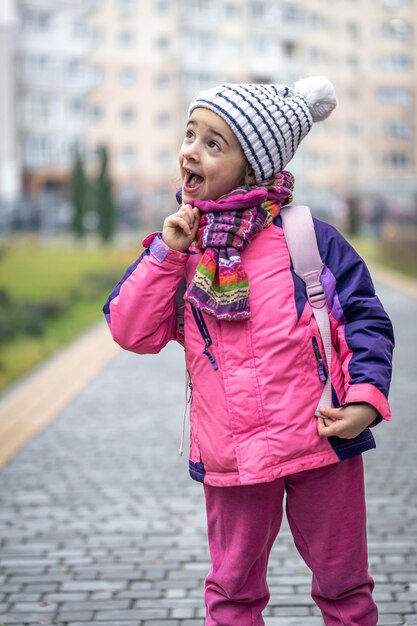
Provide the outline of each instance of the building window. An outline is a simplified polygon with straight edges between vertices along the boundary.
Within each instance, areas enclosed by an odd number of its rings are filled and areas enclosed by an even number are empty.
[[[413,34],[413,28],[406,20],[398,18],[394,18],[382,24],[381,29],[382,35],[388,38],[401,41],[408,41],[412,40]]]
[[[392,9],[397,9],[408,5],[412,3],[414,1],[412,0],[382,0],[383,5],[387,8]]]
[[[210,55],[214,49],[215,39],[212,32],[196,31],[189,34],[187,38],[188,49],[190,50],[191,54],[202,56]]]
[[[135,42],[135,34],[133,30],[129,29],[125,29],[125,30],[120,31],[117,38],[119,45],[124,48],[129,48],[133,46]]]
[[[156,77],[156,85],[159,90],[166,90],[170,88],[171,84],[171,80],[169,75],[165,74],[161,74]]]
[[[158,165],[161,169],[170,169],[174,162],[172,153],[168,150],[165,149],[160,151],[157,155],[157,159]]]
[[[201,71],[194,72],[187,72],[185,75],[185,88],[191,93],[195,94],[202,90],[212,86],[215,81],[214,76],[207,72]]]
[[[33,31],[42,32],[46,31],[51,28],[52,21],[52,17],[50,13],[44,12],[29,11],[25,11],[21,18],[22,29],[26,31]]]
[[[308,51],[309,60],[313,63],[319,63],[324,61],[324,55],[320,49],[316,48],[310,48]]]
[[[401,152],[391,152],[383,157],[383,162],[385,166],[403,170],[408,168],[411,164],[411,160],[408,154]]]
[[[88,34],[89,40],[92,46],[97,46],[102,42],[104,38],[104,34],[102,29],[97,26],[90,26]]]
[[[348,66],[353,72],[357,72],[359,69],[359,58],[355,55],[349,55],[347,58],[347,62]]]
[[[264,37],[254,38],[253,46],[255,54],[261,56],[266,56],[270,54],[272,49],[272,41]]]
[[[91,65],[88,70],[90,78],[95,87],[96,86],[98,85],[103,81],[104,77],[104,70],[102,67],[95,65]]]
[[[288,58],[295,58],[297,54],[298,50],[298,46],[296,42],[294,41],[287,41],[282,44],[283,46],[283,51],[284,55]]]
[[[57,159],[51,138],[39,135],[33,135],[28,137],[27,137],[24,143],[24,153],[25,165],[31,167],[41,167],[57,161]]]
[[[239,41],[235,39],[228,38],[224,38],[224,51],[226,56],[229,57],[236,56],[240,54],[241,52],[241,45]]]
[[[413,141],[414,135],[413,125],[407,122],[400,120],[393,120],[386,123],[383,128],[383,132],[387,137],[408,141]]]
[[[407,71],[413,69],[413,60],[411,56],[405,54],[399,53],[393,53],[382,56],[381,61],[381,65],[384,70],[393,72],[400,71]]]
[[[75,58],[76,59],[71,59],[66,62],[66,74],[67,74],[69,78],[74,78],[80,73],[81,69],[81,62],[80,60]]]
[[[208,11],[210,4],[210,0],[186,0],[184,8],[185,12],[187,15],[191,12],[200,13]]]
[[[137,83],[137,73],[135,69],[130,67],[125,67],[120,70],[119,75],[119,84],[125,87],[129,87]]]
[[[103,117],[103,110],[101,106],[99,105],[91,105],[89,111],[89,117],[92,122],[95,123],[99,122]]]
[[[29,119],[34,123],[38,123],[47,122],[51,119],[52,112],[54,109],[54,103],[50,97],[46,95],[38,95],[34,95],[34,96],[27,100],[27,104],[29,112]]]
[[[118,0],[118,8],[119,12],[122,16],[129,15],[135,11],[136,7],[137,0]]]
[[[120,158],[122,166],[130,169],[136,166],[137,162],[137,151],[135,147],[131,145],[128,145],[121,149]]]
[[[285,22],[294,23],[298,23],[302,21],[303,17],[300,7],[296,5],[289,4],[282,7],[282,20]]]
[[[166,112],[162,112],[158,114],[157,119],[157,123],[160,128],[167,128],[171,123],[171,117],[170,113]]]
[[[79,119],[83,118],[84,114],[84,105],[83,101],[79,98],[76,98],[69,101],[69,110],[71,114],[72,118]]]
[[[224,14],[226,19],[229,19],[238,18],[240,14],[240,7],[235,4],[229,2],[224,5]]]
[[[347,32],[349,36],[352,40],[358,40],[360,35],[360,31],[359,24],[356,22],[351,21],[346,24]]]
[[[156,41],[156,46],[160,51],[164,51],[168,50],[170,45],[170,41],[169,37],[165,36],[160,36]]]
[[[384,87],[380,87],[377,91],[377,98],[380,103],[387,105],[401,106],[403,107],[410,108],[413,104],[413,92],[411,88],[403,87],[395,87],[388,86]]]
[[[133,124],[136,120],[137,115],[136,110],[132,107],[126,107],[120,111],[120,118],[123,124],[125,125],[129,125]]]
[[[160,14],[167,13],[169,10],[170,4],[168,0],[157,0],[155,3],[155,8],[156,12]]]
[[[360,98],[360,94],[358,89],[354,87],[350,87],[348,91],[348,96],[350,100],[354,101],[358,101]]]
[[[360,129],[358,124],[354,122],[350,122],[347,126],[347,128],[349,135],[354,136],[358,136],[360,132]]]
[[[311,13],[307,15],[308,22],[308,26],[313,30],[318,30],[323,27],[323,18],[320,14],[316,13]]]
[[[266,15],[266,4],[267,3],[258,1],[252,3],[251,10],[252,16],[256,19],[264,19]]]
[[[359,165],[359,158],[357,154],[351,153],[348,158],[349,165],[352,169],[356,169]]]

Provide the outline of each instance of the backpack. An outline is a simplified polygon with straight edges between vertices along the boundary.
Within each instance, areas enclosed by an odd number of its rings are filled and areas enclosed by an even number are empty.
[[[287,243],[294,271],[304,282],[306,286],[307,297],[312,308],[322,340],[327,362],[327,378],[315,414],[320,417],[319,406],[331,407],[332,394],[331,389],[331,334],[330,323],[324,290],[321,280],[321,276],[324,265],[319,252],[312,216],[309,207],[302,205],[291,205],[281,209],[280,214]]]

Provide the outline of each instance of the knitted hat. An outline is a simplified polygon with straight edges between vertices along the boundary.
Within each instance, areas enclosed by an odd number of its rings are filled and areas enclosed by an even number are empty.
[[[283,85],[253,84],[225,84],[200,92],[189,108],[188,115],[196,108],[206,108],[218,114],[231,128],[242,146],[243,151],[253,170],[256,183],[267,179],[273,174],[283,170],[294,155],[300,142],[311,129],[312,123],[326,119],[335,107],[337,102],[334,88],[331,82],[324,76],[313,76],[296,81],[294,88]]]

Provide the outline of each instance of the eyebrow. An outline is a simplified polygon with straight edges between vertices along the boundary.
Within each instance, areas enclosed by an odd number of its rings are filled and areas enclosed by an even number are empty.
[[[224,136],[218,131],[213,128],[209,127],[208,126],[207,131],[211,133],[212,135],[220,137],[225,143],[226,145],[230,147],[229,143]],[[194,120],[189,120],[187,124],[187,128],[190,125],[198,126],[198,123]]]

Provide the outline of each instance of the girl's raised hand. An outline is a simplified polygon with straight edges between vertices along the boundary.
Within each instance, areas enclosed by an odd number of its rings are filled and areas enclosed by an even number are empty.
[[[186,251],[194,240],[196,236],[199,224],[199,209],[188,204],[183,204],[178,211],[166,218],[163,225],[162,236],[163,241],[172,249],[182,252]]]

